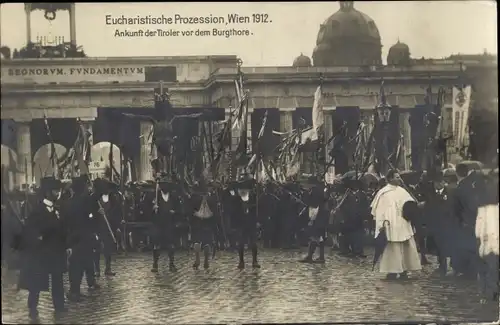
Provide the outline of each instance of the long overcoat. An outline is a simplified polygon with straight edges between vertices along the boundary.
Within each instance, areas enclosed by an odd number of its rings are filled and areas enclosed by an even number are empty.
[[[425,203],[422,214],[422,219],[424,220],[427,230],[427,236],[436,247],[441,256],[446,257],[451,256],[454,237],[454,230],[458,228],[458,221],[453,218],[451,212],[451,202],[450,193],[448,188],[443,188],[441,192],[433,188],[424,194],[424,201]]]
[[[20,271],[19,288],[31,291],[48,291],[49,287],[49,274],[54,273],[63,273],[67,271],[67,262],[66,249],[68,248],[67,225],[64,219],[56,210],[50,211],[41,201],[33,210],[26,220],[23,237],[22,263]]]
[[[95,195],[81,194],[80,195],[76,195],[66,201],[62,206],[62,212],[68,226],[68,243],[73,252],[73,259],[85,261],[92,259],[92,251],[95,246],[99,214],[98,211],[97,198]]]

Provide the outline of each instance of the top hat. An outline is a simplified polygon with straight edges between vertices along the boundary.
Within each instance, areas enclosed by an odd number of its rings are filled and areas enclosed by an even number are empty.
[[[40,183],[40,190],[44,192],[46,192],[54,190],[59,190],[62,188],[62,184],[60,180],[57,179],[53,176],[47,176],[49,177],[45,177],[41,178]]]

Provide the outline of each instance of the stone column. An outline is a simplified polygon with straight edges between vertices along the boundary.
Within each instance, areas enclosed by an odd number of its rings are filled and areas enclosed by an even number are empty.
[[[31,4],[25,4],[26,25],[26,38],[27,44],[31,42]]]
[[[151,159],[152,129],[152,123],[148,121],[140,121],[140,134],[141,138],[140,157],[140,162],[139,166],[140,170],[138,179],[139,181],[152,180],[153,178],[153,172],[150,160]]]
[[[293,127],[293,111],[295,111],[295,108],[280,108],[280,131],[283,132],[288,132],[292,131]]]
[[[32,183],[33,181],[33,165],[31,145],[30,130],[30,122],[19,122],[17,126],[17,132],[16,136],[17,146],[17,164],[19,172],[18,177],[16,184],[19,185],[27,183],[25,182]]]
[[[76,35],[76,20],[75,3],[71,3],[70,6],[69,12],[70,34],[70,41],[72,45],[77,46]]]

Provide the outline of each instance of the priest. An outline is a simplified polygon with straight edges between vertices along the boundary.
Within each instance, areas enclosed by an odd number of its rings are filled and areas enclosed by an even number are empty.
[[[406,202],[414,200],[408,192],[401,186],[402,182],[399,173],[395,170],[389,170],[386,177],[387,185],[378,191],[371,205],[371,213],[375,219],[375,237],[377,237],[381,229],[385,224],[387,238],[388,242],[380,259],[380,273],[387,273],[387,279],[395,279],[399,276],[400,280],[408,277],[408,271],[415,271],[421,269],[421,264],[415,241],[413,228],[410,221],[406,220],[403,216],[403,207]]]

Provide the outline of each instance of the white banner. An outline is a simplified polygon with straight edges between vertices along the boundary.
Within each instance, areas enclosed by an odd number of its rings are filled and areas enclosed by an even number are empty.
[[[453,134],[456,148],[462,148],[466,143],[468,136],[467,132],[468,128],[468,123],[470,103],[471,93],[471,86],[469,85],[462,88],[453,87],[452,100],[452,112]]]

